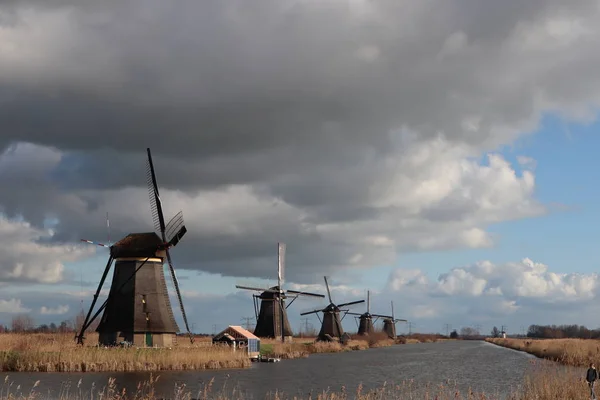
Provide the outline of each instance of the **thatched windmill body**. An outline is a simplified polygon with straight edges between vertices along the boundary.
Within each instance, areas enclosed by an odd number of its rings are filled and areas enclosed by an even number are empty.
[[[383,332],[384,332],[392,339],[396,339],[396,323],[399,322],[407,322],[407,320],[405,319],[397,319],[394,317],[394,313],[393,300],[391,303],[392,316],[384,319],[383,322]]]
[[[367,335],[371,334],[375,332],[374,325],[374,318],[375,321],[379,318],[393,319],[393,317],[384,315],[370,313],[370,291],[367,291],[367,311],[361,314],[357,313],[347,312],[347,314],[351,315],[355,315],[359,320],[358,335]]]
[[[80,331],[76,338],[79,344],[83,344],[84,333],[98,316],[103,313],[97,329],[99,333],[99,345],[113,345],[123,341],[142,347],[155,347],[170,346],[174,344],[176,334],[179,330],[171,306],[162,265],[167,261],[185,325],[191,341],[193,340],[189,327],[169,249],[177,244],[187,231],[180,212],[166,224],[164,218],[151,156],[150,149],[147,149],[148,159],[148,180],[151,209],[155,227],[160,236],[154,232],[132,233],[110,246],[85,240],[82,241],[99,245],[110,249],[110,255],[91,305]],[[111,285],[107,299],[92,317],[92,312],[113,262],[115,266]]]
[[[293,334],[287,315],[287,309],[297,297],[302,296],[324,298],[324,295],[306,292],[283,289],[285,262],[285,244],[278,242],[278,285],[268,288],[264,288],[236,285],[236,288],[261,292],[259,295],[253,294],[253,298],[256,318],[257,323],[253,333],[257,336],[263,338],[275,338],[284,341],[291,341]],[[284,300],[291,297],[293,299],[286,305]]]
[[[323,318],[321,321],[321,328],[317,338],[317,340],[324,341],[331,341],[335,339],[342,339],[344,332],[342,325],[342,319],[340,317],[340,312],[343,307],[361,303],[364,303],[365,300],[360,300],[339,304],[335,304],[332,299],[328,282],[326,277],[324,277],[329,303],[325,308],[301,313],[302,316],[312,314],[323,313]]]

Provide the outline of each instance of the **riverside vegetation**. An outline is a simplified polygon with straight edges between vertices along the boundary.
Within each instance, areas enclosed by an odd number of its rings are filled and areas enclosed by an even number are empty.
[[[250,367],[251,362],[243,351],[234,352],[227,346],[211,346],[211,337],[196,338],[195,343],[190,345],[186,337],[180,337],[177,345],[170,349],[152,348],[105,348],[96,346],[98,338],[97,333],[88,333],[85,347],[75,344],[73,333],[1,333],[0,338],[0,371],[29,372],[91,372],[126,371],[194,370]],[[367,337],[357,336],[346,346],[342,346],[338,343],[325,343],[315,342],[315,338],[295,338],[293,343],[283,344],[275,340],[261,340],[261,351],[264,355],[285,359],[305,357],[312,353],[332,353],[388,346],[395,344],[434,341],[439,340],[437,335],[424,335],[407,338],[400,337],[396,341],[389,339],[383,334],[377,334]]]
[[[504,347],[529,353],[538,357],[558,362],[562,364],[577,367],[587,367],[591,362],[600,363],[600,341],[593,339],[528,339],[496,338],[487,338],[486,341]]]
[[[93,345],[99,340],[96,333],[87,333],[87,346],[76,345],[73,333],[44,334],[34,333],[2,333],[0,337],[0,371],[41,372],[89,372],[112,371],[146,371],[236,368],[250,367],[251,362],[243,352],[233,352],[228,348],[210,346],[210,342],[198,341],[193,345],[185,338],[179,338],[179,344],[170,349],[138,348],[104,348]]]
[[[261,354],[270,357],[284,359],[290,359],[307,357],[311,354],[322,353],[336,353],[350,351],[365,350],[370,348],[387,347],[397,344],[426,343],[446,340],[440,335],[426,334],[416,334],[409,337],[400,336],[396,339],[390,339],[384,332],[378,332],[368,336],[352,335],[352,338],[347,345],[342,345],[337,342],[316,342],[314,337],[306,338],[295,338],[292,343],[281,343],[281,341],[270,339],[261,339]]]

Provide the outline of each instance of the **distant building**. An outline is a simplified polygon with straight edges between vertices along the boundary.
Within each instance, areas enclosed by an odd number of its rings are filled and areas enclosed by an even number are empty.
[[[504,331],[502,331],[501,334],[503,338],[506,338],[506,332]]]
[[[214,336],[212,340],[212,344],[227,344],[231,346],[236,350],[239,349],[247,352],[250,358],[259,358],[260,352],[260,339],[249,331],[240,326],[227,326],[229,327]]]

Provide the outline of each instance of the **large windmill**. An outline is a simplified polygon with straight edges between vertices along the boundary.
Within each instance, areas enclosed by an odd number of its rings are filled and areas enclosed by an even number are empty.
[[[405,319],[396,319],[394,316],[393,300],[391,303],[392,316],[384,319],[383,322],[383,332],[384,332],[392,339],[396,339],[396,326],[395,326],[397,322],[407,322],[407,320]]]
[[[317,338],[317,340],[326,341],[332,341],[334,338],[341,339],[344,333],[340,317],[340,312],[342,307],[348,306],[365,302],[365,300],[360,300],[339,304],[335,304],[332,299],[327,279],[327,277],[324,277],[329,303],[325,308],[301,313],[301,315],[305,315],[322,312],[323,316],[321,328]]]
[[[169,250],[178,243],[187,231],[181,211],[166,224],[164,219],[163,212],[150,151],[148,147],[147,172],[150,206],[155,228],[160,237],[155,232],[133,233],[109,246],[100,243],[96,244],[110,249],[110,255],[91,305],[80,331],[76,338],[79,344],[83,344],[84,333],[98,316],[103,312],[100,322],[96,330],[99,334],[99,345],[113,345],[120,341],[132,343],[137,346],[171,346],[179,329],[175,320],[171,306],[162,265],[167,261],[188,335],[193,342]],[[97,311],[91,316],[98,297],[113,262],[115,265],[111,287],[107,299]]]
[[[374,317],[376,321],[379,318],[393,319],[393,317],[384,315],[370,313],[370,291],[367,291],[367,311],[363,314],[348,312],[346,314],[358,316],[359,320],[358,335],[368,335],[374,333],[375,329],[373,323],[374,323],[373,319]]]
[[[283,289],[285,262],[285,244],[278,242],[278,285],[268,288],[261,288],[237,285],[236,288],[255,291],[261,291],[260,295],[253,294],[254,304],[257,324],[254,331],[254,335],[265,338],[275,338],[280,339],[285,342],[291,340],[293,333],[287,317],[286,309],[292,304],[294,300],[300,296],[305,296],[323,298],[326,296],[319,294]],[[284,300],[291,296],[292,299],[286,307]],[[258,304],[260,299],[260,307]]]

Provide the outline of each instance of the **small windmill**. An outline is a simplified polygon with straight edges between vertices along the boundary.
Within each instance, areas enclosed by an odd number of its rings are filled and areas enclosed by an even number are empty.
[[[367,311],[363,314],[348,312],[346,314],[358,316],[359,320],[358,335],[368,335],[374,333],[374,323],[373,318],[375,318],[375,322],[379,318],[393,319],[393,317],[384,315],[370,313],[370,291],[367,291]]]
[[[91,305],[80,331],[76,338],[78,344],[83,344],[85,332],[96,318],[103,312],[98,328],[100,345],[115,345],[119,336],[125,341],[141,346],[169,346],[173,344],[175,335],[179,330],[173,314],[167,289],[163,267],[167,261],[188,335],[193,342],[170,253],[169,248],[176,246],[187,231],[180,211],[166,225],[164,218],[149,147],[147,151],[148,157],[148,186],[151,210],[156,231],[160,232],[160,238],[155,232],[131,233],[111,246],[84,240],[110,249],[110,255]],[[107,299],[92,317],[92,311],[114,260],[115,264],[112,283]]]
[[[306,292],[283,289],[285,262],[285,244],[278,242],[278,285],[268,288],[261,288],[237,285],[236,288],[255,291],[260,291],[261,295],[253,295],[256,318],[257,323],[254,332],[255,336],[266,338],[280,338],[284,343],[286,338],[290,339],[293,334],[287,316],[286,310],[293,302],[297,297],[302,296],[324,298],[324,295]],[[286,307],[284,300],[289,297],[293,298]],[[258,303],[260,299],[260,310]]]
[[[330,341],[334,338],[341,339],[344,335],[344,331],[341,322],[340,315],[341,308],[344,307],[365,302],[365,300],[360,300],[339,304],[335,304],[332,299],[327,279],[327,277],[324,277],[329,303],[325,308],[301,313],[302,316],[310,314],[323,312],[322,324],[317,340],[326,341]]]
[[[407,322],[407,320],[405,319],[395,319],[394,314],[393,302],[392,300],[391,305],[392,314],[391,318],[385,318],[383,321],[383,332],[387,333],[388,336],[392,339],[396,339],[396,326],[395,326],[397,322]]]

